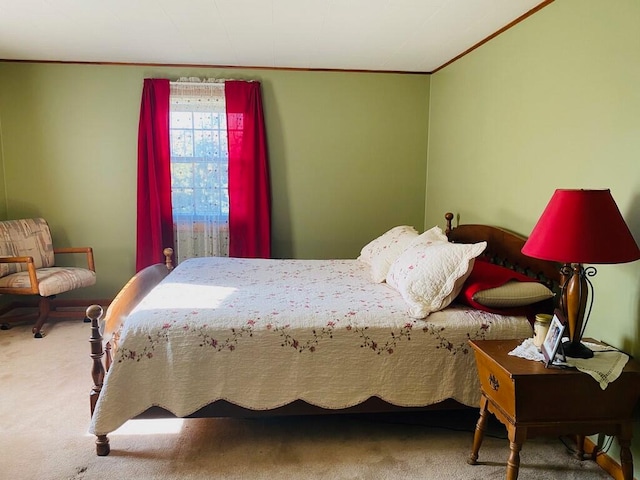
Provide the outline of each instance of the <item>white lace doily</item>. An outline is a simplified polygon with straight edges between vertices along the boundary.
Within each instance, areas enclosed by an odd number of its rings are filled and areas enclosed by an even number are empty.
[[[565,362],[554,360],[553,365],[574,367],[580,371],[586,373],[596,380],[603,390],[612,382],[616,380],[620,375],[629,358],[627,355],[610,346],[586,342],[581,342],[594,352],[594,357],[587,359],[573,358],[567,357]],[[544,361],[544,357],[533,342],[533,338],[528,338],[508,354],[534,361]],[[569,340],[564,338],[563,341]]]

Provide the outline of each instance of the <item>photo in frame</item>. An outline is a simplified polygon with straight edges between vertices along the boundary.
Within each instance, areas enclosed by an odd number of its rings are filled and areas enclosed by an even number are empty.
[[[556,309],[552,319],[546,336],[541,348],[546,368],[555,360],[557,355],[559,355],[561,362],[565,360],[562,348],[562,339],[566,326],[566,321],[561,310]]]

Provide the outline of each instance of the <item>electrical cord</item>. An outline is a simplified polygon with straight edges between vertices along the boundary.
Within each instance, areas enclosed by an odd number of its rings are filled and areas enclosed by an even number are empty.
[[[607,436],[605,441],[601,447],[597,446],[599,445],[594,446],[594,450],[591,454],[592,461],[598,456],[603,455],[608,453],[613,443],[614,437],[612,436]],[[577,450],[565,439],[568,437],[562,437],[562,436],[558,438],[570,454],[577,455]]]

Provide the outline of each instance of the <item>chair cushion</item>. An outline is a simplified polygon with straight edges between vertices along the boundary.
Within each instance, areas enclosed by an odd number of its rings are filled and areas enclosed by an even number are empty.
[[[69,291],[78,288],[90,286],[96,283],[96,273],[88,269],[73,267],[50,267],[38,269],[36,272],[39,284],[39,292],[41,296],[50,296]],[[0,288],[4,287],[19,288],[29,288],[30,284],[28,272],[18,272],[0,278]]]
[[[55,261],[51,234],[47,222],[42,218],[27,219],[0,221],[0,256],[29,256],[33,257],[35,267],[39,268],[55,266]],[[2,263],[0,267],[0,277],[27,270],[26,263]]]

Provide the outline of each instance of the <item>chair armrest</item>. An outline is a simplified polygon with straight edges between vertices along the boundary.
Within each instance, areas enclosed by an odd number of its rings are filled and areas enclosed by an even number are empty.
[[[0,257],[0,263],[26,263],[33,264],[33,257],[27,256],[22,256],[20,257]]]
[[[94,260],[93,251],[91,247],[66,247],[64,248],[54,248],[54,254],[82,253],[85,253],[87,257],[87,264],[89,269],[95,272],[95,264]]]
[[[26,263],[30,281],[30,289],[31,293],[35,294],[39,294],[39,285],[36,273],[36,269],[34,263],[33,257],[29,256],[23,256],[21,257],[0,257],[0,263]],[[7,291],[6,293],[11,293]]]

